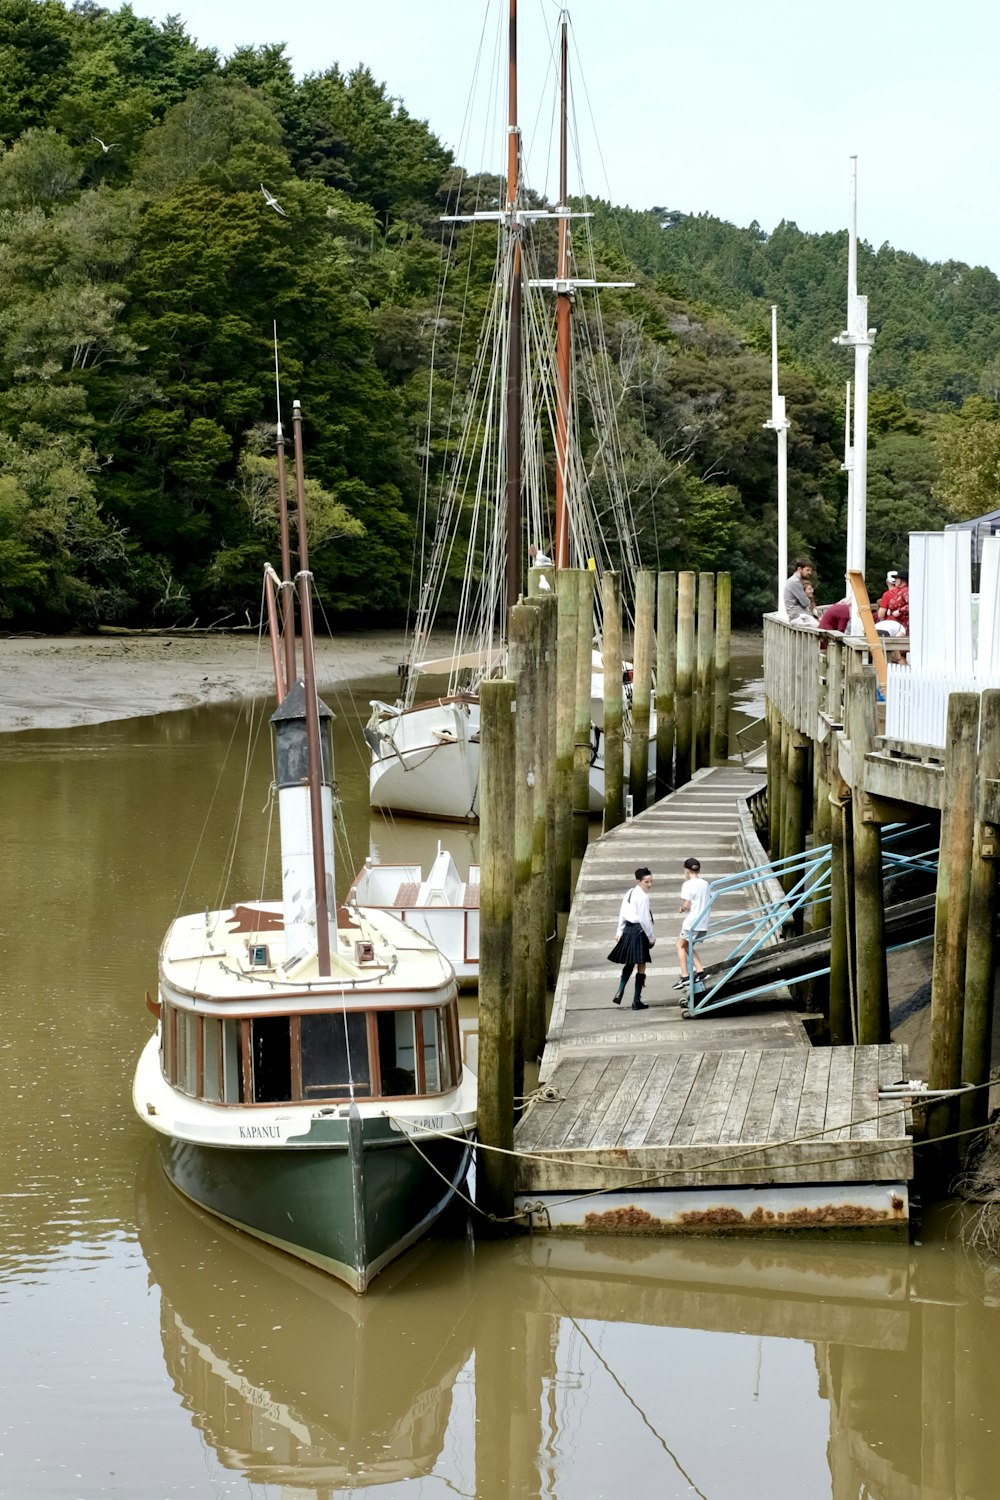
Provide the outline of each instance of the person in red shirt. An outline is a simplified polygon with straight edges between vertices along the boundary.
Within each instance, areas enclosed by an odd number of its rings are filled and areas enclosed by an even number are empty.
[[[851,609],[849,599],[845,598],[825,608],[818,621],[819,630],[846,632],[850,621]]]
[[[879,621],[896,622],[901,628],[897,633],[907,635],[909,631],[909,606],[908,573],[900,571],[895,586],[887,590],[880,601],[878,616]]]

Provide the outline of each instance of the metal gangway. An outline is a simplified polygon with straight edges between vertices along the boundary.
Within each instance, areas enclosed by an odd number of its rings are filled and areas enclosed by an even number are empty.
[[[706,966],[697,985],[693,965],[689,970],[688,997],[681,1015],[689,1019],[770,995],[779,987],[820,977],[830,972],[831,929],[803,930],[805,916],[830,897],[833,846],[826,844],[709,882],[711,895],[707,911],[707,935],[714,939],[731,935],[737,939],[727,958]],[[900,849],[899,844],[925,832],[937,838],[936,825],[892,824],[883,829],[883,886],[904,874],[921,873],[936,877],[938,848]],[[912,899],[888,904],[885,910],[886,951],[895,951],[924,941],[933,934],[935,898],[933,890]],[[789,888],[729,918],[718,911],[724,898],[751,888],[783,887],[786,882]],[[713,921],[713,908],[720,914]]]

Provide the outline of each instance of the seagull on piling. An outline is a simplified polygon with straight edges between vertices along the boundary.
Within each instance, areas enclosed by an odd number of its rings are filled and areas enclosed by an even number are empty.
[[[277,200],[261,182],[260,188],[267,205],[283,217],[287,217],[286,213]]]
[[[92,137],[101,147],[104,154],[107,154],[111,150],[116,148],[121,143],[111,143],[107,144],[99,137],[93,135]]]

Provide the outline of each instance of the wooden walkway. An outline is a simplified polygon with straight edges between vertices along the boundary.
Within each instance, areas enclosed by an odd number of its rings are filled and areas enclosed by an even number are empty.
[[[684,788],[590,845],[582,866],[568,926],[540,1076],[550,1096],[536,1100],[516,1127],[514,1144],[520,1156],[516,1190],[523,1201],[541,1194],[644,1194],[643,1219],[662,1227],[659,1206],[679,1190],[735,1190],[734,1203],[749,1189],[805,1190],[798,1207],[751,1210],[749,1221],[829,1224],[906,1223],[905,1185],[912,1174],[912,1149],[904,1106],[895,1100],[879,1105],[879,1088],[907,1077],[905,1050],[899,1046],[814,1048],[786,990],[771,1003],[682,1020],[684,994],[671,988],[678,975],[675,947],[684,858],[695,854],[708,881],[755,863],[744,802],[763,779],[731,765],[702,772]],[[655,876],[651,900],[658,937],[643,996],[650,1009],[631,1011],[632,983],[620,1008],[611,1002],[619,972],[606,961],[614,940],[619,903],[639,865],[648,865]],[[724,960],[734,940],[710,938],[699,948],[706,965]],[[746,889],[715,905],[728,915],[751,908],[756,898]],[[827,1184],[847,1189],[834,1204]],[[595,1227],[609,1228],[608,1214],[598,1212]],[[734,1209],[724,1225],[740,1220],[743,1210]],[[597,1210],[610,1199],[590,1201]]]
[[[563,1056],[580,1052],[675,1052],[716,1048],[807,1048],[810,1042],[800,1018],[791,1008],[757,1008],[753,1014],[724,1012],[695,1021],[680,1019],[685,996],[671,988],[679,976],[675,942],[681,920],[678,910],[685,857],[698,857],[706,880],[736,873],[749,865],[741,843],[749,821],[741,811],[747,797],[763,786],[766,778],[729,765],[701,772],[682,789],[590,844],[583,860],[569,918],[540,1076],[546,1082]],[[633,882],[634,869],[646,864],[655,876],[651,899],[657,936],[643,997],[650,1009],[640,1012],[631,1010],[632,981],[621,1007],[610,1003],[620,971],[606,961],[614,942],[620,900]],[[751,909],[755,898],[747,889],[719,900],[712,911],[730,916]],[[698,947],[705,965],[725,959],[734,939],[709,939]]]

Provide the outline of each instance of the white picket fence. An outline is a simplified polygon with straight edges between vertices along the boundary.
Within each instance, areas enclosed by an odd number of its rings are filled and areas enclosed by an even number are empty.
[[[908,666],[889,664],[887,668],[886,711],[886,737],[913,745],[944,748],[947,742],[947,716],[949,695],[954,692],[981,692],[986,689],[1000,687],[1000,675],[985,679],[969,674],[943,673],[917,673]]]

